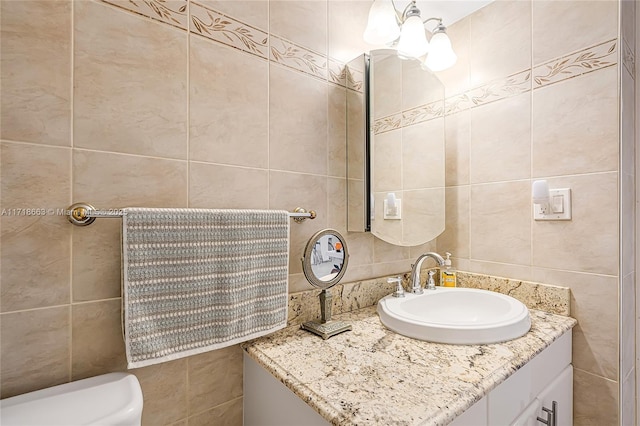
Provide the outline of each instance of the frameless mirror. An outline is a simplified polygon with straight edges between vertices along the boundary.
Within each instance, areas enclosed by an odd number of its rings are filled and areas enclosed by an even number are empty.
[[[347,65],[347,83],[348,231],[370,231],[377,237],[394,245],[415,246],[432,240],[445,230],[445,158],[444,135],[444,86],[432,72],[422,68],[419,61],[399,59],[395,50],[381,49],[355,59]]]
[[[322,289],[320,296],[321,318],[320,322],[312,321],[302,324],[301,328],[317,334],[326,339],[332,336],[351,329],[351,325],[340,321],[331,321],[332,296],[327,290],[337,284],[344,275],[346,271],[349,256],[345,238],[337,231],[333,229],[325,229],[312,236],[306,246],[302,260],[303,271],[306,278],[313,286]]]

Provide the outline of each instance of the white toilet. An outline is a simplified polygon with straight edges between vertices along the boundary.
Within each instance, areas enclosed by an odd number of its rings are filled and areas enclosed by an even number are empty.
[[[42,426],[64,426],[97,425],[140,426],[143,404],[142,390],[135,375],[124,373],[110,373],[41,390],[5,399],[0,401],[0,425],[5,426],[23,425]]]

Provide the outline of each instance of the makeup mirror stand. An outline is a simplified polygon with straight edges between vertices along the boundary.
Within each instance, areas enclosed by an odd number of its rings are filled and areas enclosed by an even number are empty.
[[[321,322],[312,321],[306,322],[302,324],[301,328],[311,332],[320,336],[325,340],[335,335],[352,329],[351,325],[343,321],[331,321],[332,303],[332,295],[327,289],[323,289],[319,295],[321,314]]]

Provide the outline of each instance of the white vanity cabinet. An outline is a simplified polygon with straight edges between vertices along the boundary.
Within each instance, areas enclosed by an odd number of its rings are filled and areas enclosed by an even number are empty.
[[[545,426],[537,418],[547,421],[548,414],[542,408],[551,409],[555,400],[556,422],[549,421],[546,426],[571,426],[573,418],[572,399],[571,330],[564,334],[454,420],[450,425],[457,426]],[[330,424],[301,399],[246,354],[244,358],[244,426],[272,426],[326,425]]]
[[[536,419],[539,417],[548,422],[548,426],[571,426],[573,422],[573,389],[572,385],[573,373],[571,363],[571,350],[572,336],[570,330],[563,335],[479,401],[452,422],[452,426],[490,426],[497,425],[530,426],[542,426],[546,424]],[[551,420],[552,415],[542,409],[552,410],[555,400],[555,421]]]

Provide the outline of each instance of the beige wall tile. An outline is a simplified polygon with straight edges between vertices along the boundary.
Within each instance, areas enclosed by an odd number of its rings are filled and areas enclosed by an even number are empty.
[[[75,150],[73,158],[73,192],[75,200],[88,202],[98,208],[147,207],[187,207],[187,162],[79,150]],[[121,220],[117,219],[98,219],[94,224],[85,228],[73,227],[74,258],[73,265],[73,301],[84,301],[120,297],[121,260],[120,233]]]
[[[377,263],[373,264],[371,270],[371,275],[369,276],[379,277],[391,275],[400,275],[406,272],[411,271],[411,267],[412,261],[408,259],[406,260],[400,260],[391,262]]]
[[[583,371],[576,368],[574,371],[574,413],[573,418],[575,426],[590,426],[613,425],[618,424],[619,417],[618,414],[618,383]]]
[[[406,260],[410,258],[410,251],[409,247],[403,247],[390,244],[384,241],[377,238],[373,238],[374,246],[374,263],[378,263],[391,262],[401,260]]]
[[[637,335],[635,320],[636,316],[636,301],[635,274],[631,273],[623,278],[621,285],[620,324],[621,328],[620,335],[621,342],[620,353],[621,357],[620,373],[620,377],[625,377],[631,372],[635,365],[636,360],[635,353],[635,339]]]
[[[388,116],[395,113],[402,111],[402,79],[397,77],[402,75],[402,62],[393,51],[371,55],[370,62],[370,86],[373,92],[371,99],[371,118],[376,119]]]
[[[1,367],[1,397],[5,398],[67,382],[70,375],[69,366],[70,352],[70,310],[68,306],[4,314],[0,315],[2,343],[0,350],[2,360]]]
[[[291,222],[290,233],[290,253],[289,272],[293,274],[302,272],[302,266],[300,260],[307,242],[314,233],[326,227],[328,218],[327,209],[327,177],[291,173],[270,171],[269,209],[282,209],[290,211],[298,207],[316,211],[317,217],[313,220],[307,220],[302,223]]]
[[[268,62],[255,57],[220,45],[207,40],[191,37],[190,42],[190,160],[264,168],[268,166]]]
[[[269,165],[271,169],[320,174],[327,174],[327,112],[328,108],[327,83],[283,68],[277,65],[270,64],[269,97],[269,109],[270,113],[269,122]],[[301,92],[306,95],[300,97]]]
[[[327,173],[329,176],[342,177],[346,177],[347,155],[346,135],[347,109],[347,91],[344,87],[331,84],[327,85],[328,95],[328,111],[327,115],[328,119],[328,131],[327,144],[328,154]],[[361,140],[364,145],[364,139]]]
[[[470,183],[481,183],[525,179],[530,177],[531,169],[531,93],[527,93],[488,104],[471,110],[470,175]]]
[[[472,185],[470,195],[470,259],[524,265],[530,265],[531,259],[531,228],[530,185],[529,181],[519,181],[502,183],[478,185]]]
[[[636,388],[635,369],[630,371],[628,376],[624,379],[622,389],[621,401],[622,405],[620,425],[632,425],[636,424],[636,405],[637,401],[636,396]]]
[[[326,56],[327,52],[327,3],[323,1],[304,1],[300,2],[269,0],[269,20],[270,24],[269,29],[270,33],[280,36],[317,52]]]
[[[402,164],[389,164],[393,167],[400,167],[402,172],[402,188],[405,190],[443,187],[445,183],[445,162],[441,160],[445,157],[445,146],[444,117],[401,128],[402,137]]]
[[[74,4],[74,147],[184,159],[187,155],[187,33],[167,25],[161,25],[95,2],[81,1]]]
[[[367,1],[333,0],[328,2],[327,22],[328,32],[328,56],[336,59],[345,63],[360,55],[364,52],[368,52],[372,47],[364,42],[362,36],[366,27],[368,18],[368,14],[371,3]]]
[[[514,264],[479,261],[471,259],[466,270],[462,265],[458,266],[459,269],[475,273],[495,276],[500,277],[505,277],[522,280],[531,280],[531,267],[527,265],[520,265]]]
[[[531,67],[531,1],[499,1],[493,2],[479,10],[470,16],[469,38],[470,42],[469,55],[471,85],[476,86],[526,69]]]
[[[268,19],[269,9],[269,2],[262,0],[198,0],[199,3],[234,18],[242,19],[246,23],[257,27],[264,30],[268,29],[269,25]]]
[[[146,1],[138,2],[126,0],[101,0],[123,9],[132,11],[133,12],[181,29],[188,29],[188,18],[187,14],[188,0],[169,0],[149,2]]]
[[[577,319],[578,323],[573,330],[573,357],[572,362],[575,367],[590,373],[616,380],[618,376],[618,320],[617,316],[618,308],[618,279],[612,276],[598,275],[539,268],[534,267],[532,280],[538,282],[569,287],[571,288],[571,316]]]
[[[345,235],[350,256],[348,268],[351,269],[357,266],[361,266],[374,263],[374,246],[376,238],[370,233],[351,232]],[[346,282],[346,278],[342,280]]]
[[[402,75],[395,78],[401,78],[402,86],[402,109],[403,111],[436,101],[443,101],[445,94],[445,87],[436,74],[422,68],[421,62],[413,60],[409,61],[401,61],[402,67]]]
[[[620,138],[621,144],[621,157],[620,170],[624,173],[631,174],[635,174],[635,127],[640,125],[635,123],[636,112],[640,106],[635,105],[636,92],[635,89],[635,82],[626,69],[621,71],[620,82],[621,87],[620,94],[621,112]]]
[[[365,145],[365,111],[363,94],[352,90],[347,90],[347,113],[346,128],[347,136],[347,168],[346,172],[349,179],[364,179]]]
[[[347,230],[355,232],[364,232],[365,228],[366,216],[369,212],[365,212],[365,180],[347,179],[347,206]]]
[[[621,28],[620,34],[622,35],[622,39],[628,43],[631,49],[635,51],[636,44],[637,18],[636,14],[638,8],[636,0],[621,0],[620,4]]]
[[[371,187],[373,192],[385,192],[400,191],[402,188],[402,165],[403,157],[402,150],[398,149],[402,144],[402,139],[403,129],[397,129],[392,131],[375,135],[371,140],[372,151],[371,168],[372,178]]]
[[[618,275],[619,249],[618,224],[617,172],[548,179],[549,188],[571,188],[572,200],[572,221],[534,221],[532,232],[533,266],[540,267],[612,275]]]
[[[407,246],[415,246],[425,242],[433,240],[445,230],[445,187],[413,190],[407,190],[403,191],[401,197],[402,201],[402,242],[398,245]]]
[[[238,398],[209,410],[189,417],[187,422],[191,426],[207,426],[211,425],[222,426],[241,426],[243,423],[243,417],[242,413],[243,405],[243,398]]]
[[[1,217],[1,258],[2,266],[0,275],[1,301],[2,312],[65,304],[70,302],[70,274],[71,226],[65,217],[46,210],[66,209],[70,203],[71,185],[71,150],[67,149],[24,144],[2,143],[1,149],[0,186],[0,208],[8,210]],[[14,216],[11,209],[38,209],[38,213],[46,213],[46,215],[28,215],[18,210]]]
[[[239,397],[243,395],[243,367],[242,350],[238,344],[229,347],[193,356],[188,359],[188,385],[189,413],[196,413],[204,411]]]
[[[471,120],[471,112],[469,110],[445,116],[445,181],[447,186],[469,184],[470,162]]]
[[[470,19],[463,19],[447,27],[447,34],[451,41],[453,49],[457,56],[457,61],[452,67],[446,70],[436,73],[436,75],[443,83],[445,87],[445,96],[449,97],[463,92],[470,88],[470,78],[469,55],[470,35],[469,31]]]
[[[470,190],[470,186],[448,187],[445,192],[445,229],[443,233],[437,237],[437,249],[439,253],[451,252],[453,256],[460,258],[469,258],[469,222],[470,214],[469,210]]]
[[[329,177],[327,180],[327,226],[335,229],[339,232],[345,235],[347,231],[347,210],[345,207],[345,201],[347,198],[347,186],[346,179],[333,178]]]
[[[533,91],[532,126],[533,144],[532,155],[532,173],[534,177],[618,170],[618,131],[617,68],[611,67],[606,69],[587,74]]]
[[[620,187],[621,209],[620,225],[621,251],[620,255],[621,261],[621,266],[619,274],[625,276],[631,273],[635,270],[636,250],[635,246],[636,226],[635,218],[636,214],[635,206],[636,202],[635,197],[635,176],[621,173],[618,183]]]
[[[1,139],[65,146],[71,146],[71,61],[71,0],[59,1],[3,1],[0,8],[1,22],[1,59],[2,63],[1,76],[2,94],[0,102],[0,118],[2,122],[0,133]]]
[[[294,293],[309,290],[314,288],[307,280],[303,273],[296,274],[290,274],[289,276],[288,293]]]
[[[590,1],[577,0],[573,1],[532,1],[532,31],[533,61],[535,65],[547,60],[605,41],[612,39],[617,36],[618,22],[617,14],[618,10],[617,1]]]
[[[126,371],[127,366],[124,343],[121,325],[121,298],[90,303],[76,304],[72,306],[72,380],[77,380],[111,372]]]
[[[269,205],[268,194],[268,170],[256,169],[191,162],[189,169],[190,176],[189,181],[189,206],[193,208],[230,208],[253,209],[267,209]]]
[[[187,358],[176,360],[137,369],[129,370],[129,372],[136,375],[140,383],[144,399],[143,403],[142,426],[153,426],[172,423],[187,417]]]

